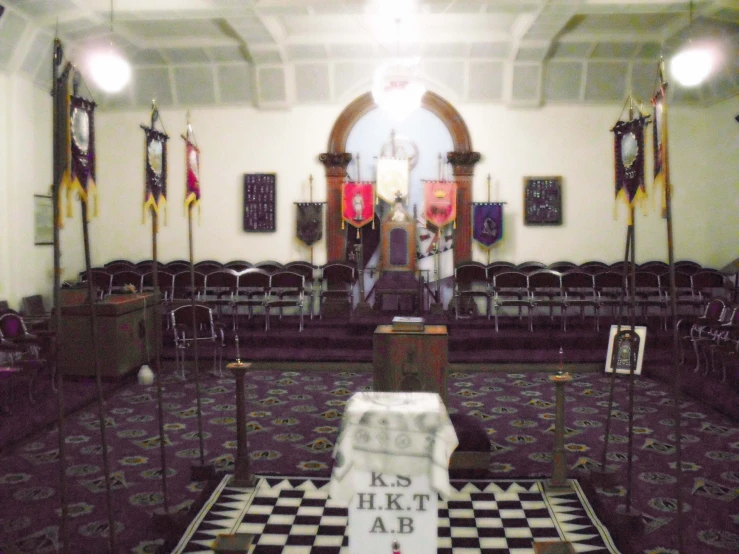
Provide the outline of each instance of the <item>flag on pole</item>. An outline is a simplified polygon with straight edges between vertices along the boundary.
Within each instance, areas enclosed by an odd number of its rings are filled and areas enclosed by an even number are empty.
[[[159,214],[161,209],[164,213],[166,222],[167,165],[167,141],[169,137],[164,133],[148,127],[143,127],[145,132],[145,184],[143,210],[144,217],[148,208],[152,209],[155,213]]]
[[[377,162],[377,173],[376,178],[377,196],[382,199],[391,204],[395,202],[397,197],[407,197],[409,186],[409,162],[407,158],[390,158],[380,157]]]
[[[187,135],[183,137],[185,141],[186,167],[186,181],[185,204],[186,210],[197,205],[199,210],[201,192],[199,176],[200,170],[200,150],[196,145],[194,139],[194,135],[192,131],[192,127],[188,122],[187,129]]]
[[[456,220],[457,194],[457,186],[455,181],[425,181],[425,214],[427,222],[438,228],[442,227]]]
[[[483,246],[489,248],[503,237],[503,207],[504,203],[498,202],[487,202],[483,203],[473,203],[472,224],[472,238]]]
[[[638,205],[643,205],[647,195],[644,177],[644,128],[648,121],[648,117],[640,116],[630,121],[619,121],[612,130],[614,135],[615,175],[615,195],[617,201],[622,201],[632,208]],[[631,209],[628,216],[631,217]]]
[[[92,215],[98,216],[97,191],[95,180],[96,168],[94,120],[95,103],[79,96],[70,95],[66,104],[65,117],[68,117],[66,142],[67,146],[66,168],[61,181],[60,189],[65,191],[67,206],[67,218],[72,216],[72,197],[75,192],[82,202],[87,204],[90,197],[94,200]],[[88,221],[92,213],[88,210]]]
[[[345,182],[342,187],[342,220],[357,228],[360,228],[373,221],[374,215],[374,182]]]
[[[658,89],[651,100],[654,110],[653,148],[654,156],[654,173],[653,190],[656,194],[657,189],[661,190],[662,204],[662,217],[666,217],[667,169],[667,145],[666,141],[667,133],[667,113],[666,90],[667,84],[664,78],[664,63],[661,59],[659,67],[659,76],[660,84]]]

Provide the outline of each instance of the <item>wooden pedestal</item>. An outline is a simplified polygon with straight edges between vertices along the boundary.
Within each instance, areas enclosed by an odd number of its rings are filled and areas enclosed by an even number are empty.
[[[422,332],[404,332],[393,331],[392,325],[380,325],[375,329],[373,345],[374,390],[385,392],[429,392],[438,393],[446,405],[447,391],[448,335],[446,325],[426,325]]]

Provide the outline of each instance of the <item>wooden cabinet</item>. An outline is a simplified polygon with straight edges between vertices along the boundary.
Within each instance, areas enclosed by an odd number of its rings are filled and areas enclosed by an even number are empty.
[[[375,330],[373,342],[374,390],[385,392],[431,392],[438,393],[446,405],[447,391],[448,334],[446,325],[425,325],[423,331],[414,332],[394,331],[391,325],[379,325]]]
[[[97,341],[102,377],[118,377],[146,363],[154,356],[154,347],[155,325],[161,325],[161,320],[158,315],[162,304],[154,302],[154,294],[141,295],[111,295],[101,302],[95,303]],[[90,309],[88,304],[62,306],[61,329],[57,336],[59,352],[59,369],[64,375],[95,376],[95,360],[92,348],[92,337],[90,321]]]

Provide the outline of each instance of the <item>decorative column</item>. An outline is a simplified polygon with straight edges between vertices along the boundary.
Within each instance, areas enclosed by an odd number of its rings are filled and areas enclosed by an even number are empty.
[[[457,184],[457,211],[456,230],[454,242],[454,266],[462,262],[472,260],[471,249],[471,224],[472,182],[475,164],[480,161],[481,153],[472,151],[462,152],[447,152],[447,161],[452,164],[454,178]]]
[[[346,168],[353,157],[350,153],[329,153],[319,154],[319,160],[326,166],[327,190],[327,261],[343,261],[345,257],[346,240],[345,235],[341,228],[341,188],[346,176]]]
[[[571,382],[573,377],[568,373],[564,372],[560,369],[558,373],[549,377],[549,380],[555,384],[556,409],[555,416],[555,437],[553,453],[553,474],[550,480],[545,482],[545,489],[550,490],[570,489],[570,486],[567,477],[566,454],[564,442],[565,428],[565,384]]]

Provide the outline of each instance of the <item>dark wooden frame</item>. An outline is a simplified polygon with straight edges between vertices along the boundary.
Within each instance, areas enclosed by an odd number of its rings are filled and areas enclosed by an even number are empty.
[[[277,221],[277,201],[276,178],[276,173],[245,173],[243,180],[243,195],[242,210],[243,230],[246,232],[275,232]],[[261,228],[259,220],[253,225],[248,222],[246,213],[247,207],[251,205],[257,206],[268,202],[260,201],[256,202],[252,201],[247,201],[247,189],[249,185],[246,181],[251,177],[263,177],[266,176],[270,178],[264,184],[272,188],[272,198],[269,202],[273,217],[271,226],[267,225]]]
[[[524,221],[525,225],[562,225],[562,176],[528,176],[524,178],[523,196],[524,210]],[[530,213],[531,209],[539,205],[545,205],[548,203],[543,200],[538,200],[534,201],[529,194],[529,190],[538,182],[542,182],[549,188],[556,187],[557,196],[555,200],[557,213],[557,219],[543,218]]]

